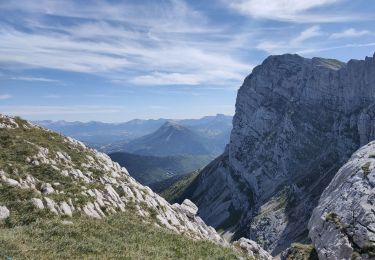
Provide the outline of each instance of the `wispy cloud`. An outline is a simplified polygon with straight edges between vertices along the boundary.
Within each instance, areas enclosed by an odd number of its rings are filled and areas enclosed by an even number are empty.
[[[8,94],[3,94],[1,95],[0,96],[0,100],[4,100],[12,98],[12,96]]]
[[[322,33],[319,26],[312,26],[303,31],[295,38],[290,41],[293,43],[299,43],[312,38],[322,35]]]
[[[231,37],[218,37],[224,34],[226,29],[210,25],[203,14],[193,9],[181,0],[172,0],[155,3],[151,0],[147,5],[126,3],[110,4],[105,1],[98,1],[83,8],[75,1],[66,2],[61,0],[51,1],[42,1],[37,3],[29,2],[22,4],[16,2],[0,4],[0,10],[19,10],[31,15],[24,21],[28,28],[26,32],[17,27],[8,25],[0,27],[0,40],[2,44],[0,51],[0,63],[13,63],[28,68],[45,68],[87,73],[103,76],[122,83],[124,78],[128,83],[144,85],[196,85],[202,83],[213,84],[215,79],[220,79],[226,82],[237,82],[250,72],[251,66],[240,59],[235,53],[235,49],[230,47],[235,43]],[[67,18],[82,18],[79,23],[75,22],[62,26],[61,23],[46,23],[39,15],[60,16]],[[124,77],[125,73],[133,75]]]
[[[116,106],[0,106],[0,112],[5,114],[12,115],[27,116],[31,116],[62,115],[66,115],[79,114],[81,115],[102,113],[107,114],[124,112],[125,111],[124,107]]]
[[[321,36],[324,34],[321,30],[320,27],[315,25],[307,28],[303,30],[296,36],[290,38],[290,39],[274,41],[265,40],[258,43],[256,47],[261,50],[263,50],[271,54],[280,54],[290,52],[297,52],[303,49],[307,49],[310,45],[305,43],[310,39]],[[314,47],[316,44],[314,41]]]
[[[299,23],[335,22],[352,20],[354,18],[347,15],[342,15],[324,12],[315,12],[316,9],[342,2],[342,0],[311,0],[307,1],[295,0],[279,0],[275,1],[263,0],[222,0],[233,9],[244,15],[259,19],[263,19],[294,22]]]
[[[150,75],[137,76],[130,81],[131,82],[138,85],[176,85],[180,84],[189,85],[196,85],[200,84],[200,80],[198,76],[193,74],[171,73],[163,73],[155,72]]]
[[[349,38],[353,38],[371,34],[371,32],[367,30],[357,30],[353,28],[351,28],[344,30],[344,31],[331,34],[330,38],[333,39]]]
[[[28,77],[20,76],[18,77],[11,77],[8,79],[15,80],[25,81],[38,82],[53,82],[57,83],[61,81],[53,79],[52,79],[41,77]]]
[[[46,95],[42,96],[43,98],[52,99],[58,99],[63,97],[61,95],[49,94],[50,95]]]

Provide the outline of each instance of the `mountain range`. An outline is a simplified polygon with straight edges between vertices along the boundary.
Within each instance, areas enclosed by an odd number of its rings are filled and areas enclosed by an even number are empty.
[[[213,153],[220,154],[229,140],[229,136],[232,126],[232,116],[218,114],[215,116],[207,116],[200,119],[183,119],[179,120],[159,119],[152,119],[146,120],[136,119],[122,123],[107,123],[91,121],[86,123],[82,122],[50,121],[48,120],[33,122],[37,124],[52,130],[75,138],[94,148],[106,153],[121,152],[129,152],[123,147],[130,141],[152,133],[158,130],[161,126],[167,122],[175,122],[179,125],[183,126],[205,139],[208,139],[214,147]]]
[[[96,148],[109,154],[112,159],[130,170],[131,175],[142,184],[155,188],[162,182],[167,183],[173,183],[180,176],[201,168],[208,164],[214,157],[223,152],[225,146],[229,139],[232,117],[219,114],[215,116],[208,116],[200,119],[170,120],[163,119],[153,120],[133,120],[125,123],[115,124],[96,122],[84,123],[80,122],[50,121],[40,121],[36,123],[50,129],[75,137],[90,146]]]

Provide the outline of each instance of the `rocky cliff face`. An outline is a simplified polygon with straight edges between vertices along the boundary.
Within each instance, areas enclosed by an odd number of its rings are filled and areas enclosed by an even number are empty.
[[[81,142],[44,129],[19,118],[14,118],[0,115],[0,224],[5,223],[9,226],[27,224],[38,219],[47,218],[52,214],[60,217],[66,221],[74,220],[74,216],[83,215],[99,219],[118,212],[131,211],[145,221],[152,220],[151,224],[168,229],[196,240],[209,240],[217,244],[227,247],[231,246],[211,227],[206,225],[200,217],[196,215],[198,210],[195,204],[186,199],[182,204],[170,204],[146,186],[142,186],[129,175],[126,169],[113,162],[108,156],[86,147]],[[260,251],[260,247],[252,241],[241,241],[244,246],[248,255],[261,259],[271,259],[265,251]],[[239,250],[245,251],[240,246]]]
[[[225,231],[228,236],[238,237],[244,235],[259,242],[275,254],[286,248],[292,241],[307,241],[307,222],[321,194],[337,171],[356,149],[375,138],[375,58],[367,58],[361,61],[353,59],[346,64],[335,60],[317,58],[307,59],[294,54],[269,57],[246,78],[238,93],[230,143],[223,155],[206,167],[192,185],[188,195],[201,209],[199,214],[207,223]]]
[[[309,222],[309,234],[318,253],[321,260],[332,259],[375,259],[375,142],[372,142],[358,150],[344,166],[340,169],[322,195],[317,206],[314,210],[311,218]]]

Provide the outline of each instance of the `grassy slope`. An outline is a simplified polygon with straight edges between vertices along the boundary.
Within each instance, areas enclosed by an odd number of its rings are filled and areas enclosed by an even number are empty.
[[[73,180],[69,177],[63,176],[60,172],[47,165],[43,164],[36,166],[26,162],[26,157],[31,157],[39,152],[35,144],[49,149],[49,154],[53,155],[58,151],[67,152],[71,157],[73,162],[79,167],[85,160],[85,155],[94,155],[89,151],[81,147],[74,147],[67,145],[64,137],[56,133],[50,132],[35,128],[24,128],[8,129],[0,128],[0,170],[3,170],[11,175],[13,179],[24,179],[29,174],[44,182],[52,183],[59,182],[60,184],[59,188],[65,191],[65,195],[57,194],[52,194],[49,196],[56,201],[65,200],[66,195],[74,195],[76,205],[85,205],[91,198],[81,195],[82,186],[96,186],[91,188],[98,188],[104,185],[98,183],[87,184],[80,180]],[[31,189],[22,189],[8,186],[0,182],[0,205],[7,206],[12,213],[10,218],[6,221],[8,226],[16,225],[20,223],[24,224],[28,224],[34,221],[41,216],[49,215],[49,211],[36,209],[29,200],[32,198],[40,198],[41,194]],[[26,125],[26,121],[16,118],[16,122],[20,125]],[[93,175],[98,176],[102,175],[102,172],[92,169]],[[30,213],[26,216],[24,212]]]
[[[186,190],[192,183],[199,174],[199,170],[185,176],[171,186],[167,189],[161,192],[161,196],[171,203],[179,202],[180,199],[181,201],[181,197],[185,192]]]
[[[73,221],[73,225],[63,225],[62,221],[65,217],[59,217],[47,210],[38,210],[31,204],[30,199],[40,197],[40,194],[33,190],[9,186],[0,182],[0,204],[8,207],[11,213],[10,217],[0,222],[0,258],[31,259],[47,259],[64,258],[75,259],[80,257],[106,259],[110,258],[151,259],[234,259],[238,257],[233,250],[216,245],[208,241],[194,241],[182,235],[178,235],[164,228],[158,228],[154,226],[155,219],[142,219],[132,213],[133,211],[129,205],[127,213],[117,213],[103,220],[94,220],[75,214],[67,220]],[[26,162],[26,158],[35,155],[38,151],[35,144],[49,149],[52,156],[58,151],[66,152],[72,157],[72,161],[78,166],[85,161],[85,155],[92,153],[84,148],[68,146],[64,141],[64,137],[55,133],[49,132],[34,128],[19,128],[15,129],[0,129],[0,170],[4,170],[15,179],[25,178],[26,174],[30,174],[45,182],[59,181],[60,186],[68,195],[72,194],[80,199],[80,187],[84,184],[77,180],[68,179],[57,171],[43,165],[35,166]],[[94,175],[99,176],[104,173],[93,170]],[[18,125],[24,125],[25,121],[17,119]],[[87,197],[82,196],[82,204],[86,203]]]
[[[162,157],[139,155],[129,153],[119,152],[110,154],[111,159],[117,162],[122,166],[126,167],[132,177],[133,177],[142,184],[151,186],[157,182],[163,181],[172,177],[185,174],[191,172],[204,166],[209,163],[213,158],[209,156],[172,156]]]
[[[239,255],[229,248],[224,248],[207,241],[194,241],[164,229],[156,227],[148,223],[141,222],[139,218],[129,213],[118,213],[101,221],[82,217],[74,219],[73,224],[64,224],[56,218],[46,221],[38,221],[29,225],[10,228],[0,225],[0,258],[12,257],[17,259],[24,258],[31,259],[77,258],[82,257],[87,258],[112,259],[116,258],[127,259],[238,259]]]

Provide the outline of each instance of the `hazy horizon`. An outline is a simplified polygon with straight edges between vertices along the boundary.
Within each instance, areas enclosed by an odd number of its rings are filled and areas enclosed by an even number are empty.
[[[72,123],[76,122],[85,123],[96,122],[100,123],[117,124],[126,123],[135,120],[188,120],[192,119],[193,120],[197,119],[201,119],[205,117],[212,117],[220,115],[231,117],[235,116],[234,115],[222,114],[216,114],[214,115],[209,115],[192,118],[191,117],[187,118],[166,118],[162,117],[156,118],[134,118],[129,120],[121,121],[107,121],[89,120],[85,120],[87,121],[81,120],[77,120],[71,121],[62,119],[52,120],[48,119],[32,120],[35,122],[47,121],[56,122],[63,121],[68,123]]]

